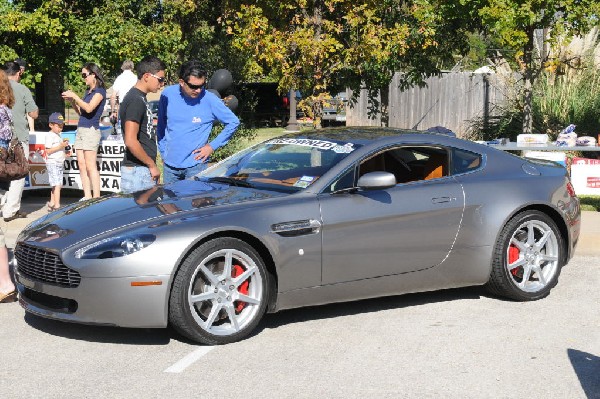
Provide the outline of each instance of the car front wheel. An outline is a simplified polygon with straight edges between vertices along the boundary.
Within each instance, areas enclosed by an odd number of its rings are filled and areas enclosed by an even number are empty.
[[[491,274],[487,287],[492,293],[521,301],[535,300],[547,296],[552,288],[557,284],[562,265],[562,258],[563,244],[561,235],[554,221],[544,213],[531,210],[518,214],[506,224],[501,233],[495,248]]]
[[[260,256],[252,247],[243,241],[232,238],[218,238],[205,243],[189,254],[182,264],[175,277],[170,297],[169,320],[172,326],[183,335],[195,341],[211,345],[235,342],[247,336],[257,325],[265,312],[268,296],[268,273]]]

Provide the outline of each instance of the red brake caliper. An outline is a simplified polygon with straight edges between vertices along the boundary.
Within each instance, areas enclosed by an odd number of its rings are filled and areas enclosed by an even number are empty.
[[[519,249],[514,245],[510,245],[508,253],[508,261],[509,265],[514,263],[515,262],[519,259]],[[513,268],[510,272],[515,276],[517,276],[519,268]]]
[[[242,283],[238,288],[238,290],[241,294],[248,295],[249,280],[248,278],[247,280]],[[232,277],[237,277],[241,275],[244,271],[243,267],[239,265],[234,265],[232,268]],[[244,308],[246,306],[246,302],[241,301],[237,301],[237,304],[235,309],[236,313],[240,313]]]

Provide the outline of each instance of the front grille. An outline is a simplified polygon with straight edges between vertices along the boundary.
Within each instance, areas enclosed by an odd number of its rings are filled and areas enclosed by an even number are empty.
[[[81,277],[79,273],[65,266],[58,255],[41,248],[34,247],[26,244],[18,244],[15,250],[15,256],[17,260],[17,268],[20,273],[30,278],[58,286],[71,288],[76,287],[80,284]]]

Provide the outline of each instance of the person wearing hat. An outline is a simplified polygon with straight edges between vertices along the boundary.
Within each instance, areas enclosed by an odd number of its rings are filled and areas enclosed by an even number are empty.
[[[15,62],[19,65],[21,73],[21,74],[24,73],[27,65],[26,61],[22,58],[18,58],[13,61]]]
[[[46,136],[45,144],[46,150],[46,167],[49,179],[49,184],[51,187],[51,195],[50,200],[47,204],[49,213],[60,208],[60,192],[63,182],[64,162],[66,156],[70,155],[70,148],[68,139],[63,139],[61,135],[64,125],[64,118],[61,113],[55,112],[49,116],[49,123],[50,131]]]

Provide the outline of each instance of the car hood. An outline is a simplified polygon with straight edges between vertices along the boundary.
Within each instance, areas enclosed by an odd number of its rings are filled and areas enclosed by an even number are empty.
[[[215,213],[219,207],[251,201],[255,201],[288,195],[283,193],[191,180],[184,180],[169,185],[159,186],[132,194],[115,194],[70,205],[35,221],[22,232],[19,239],[30,241],[41,241],[58,240],[71,236],[67,241],[71,242],[91,237],[129,225],[150,220],[170,217],[177,218],[188,217],[192,214],[213,210]]]

